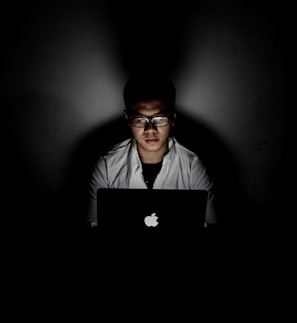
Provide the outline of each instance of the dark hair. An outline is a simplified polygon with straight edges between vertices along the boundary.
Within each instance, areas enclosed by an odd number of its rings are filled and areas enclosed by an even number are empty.
[[[144,101],[156,99],[158,100],[162,100],[168,103],[168,108],[173,110],[175,109],[176,91],[175,86],[171,80],[167,76],[158,74],[149,74],[145,73],[140,75],[136,74],[130,77],[125,86],[123,93],[126,110],[130,109],[132,104],[138,101]]]

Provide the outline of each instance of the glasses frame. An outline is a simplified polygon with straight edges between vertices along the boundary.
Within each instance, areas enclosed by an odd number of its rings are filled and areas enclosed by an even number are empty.
[[[158,127],[162,127],[167,126],[172,118],[172,116],[168,115],[164,116],[131,116],[128,118],[131,125],[132,126],[138,128],[146,128],[149,124],[151,122],[153,126]],[[167,119],[167,123],[163,125],[159,125],[155,124],[154,120],[155,120],[161,118],[165,118]],[[133,124],[133,119],[145,119],[146,121],[146,123],[144,123],[140,126]]]

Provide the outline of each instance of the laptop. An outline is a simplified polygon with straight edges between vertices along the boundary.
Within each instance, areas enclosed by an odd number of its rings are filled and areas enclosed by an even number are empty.
[[[122,242],[133,241],[151,243],[156,241],[160,242],[185,241],[191,239],[195,240],[204,229],[205,216],[207,200],[207,191],[203,190],[181,190],[159,189],[105,189],[97,190],[97,212],[98,222],[97,231],[99,236],[114,242]]]

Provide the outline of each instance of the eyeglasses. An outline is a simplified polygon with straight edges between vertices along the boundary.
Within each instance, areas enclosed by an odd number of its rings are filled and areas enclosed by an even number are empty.
[[[150,121],[154,126],[158,127],[162,127],[165,126],[169,124],[170,118],[169,116],[160,116],[152,117],[149,116],[145,117],[133,117],[129,119],[131,125],[138,128],[142,128],[146,127],[149,123]]]

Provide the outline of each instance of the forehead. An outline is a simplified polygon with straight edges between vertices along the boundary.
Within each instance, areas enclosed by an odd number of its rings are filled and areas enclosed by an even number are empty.
[[[130,108],[130,110],[132,114],[143,114],[152,115],[161,112],[162,110],[166,110],[168,107],[168,103],[162,100],[150,100],[146,101],[137,101],[132,104]]]

